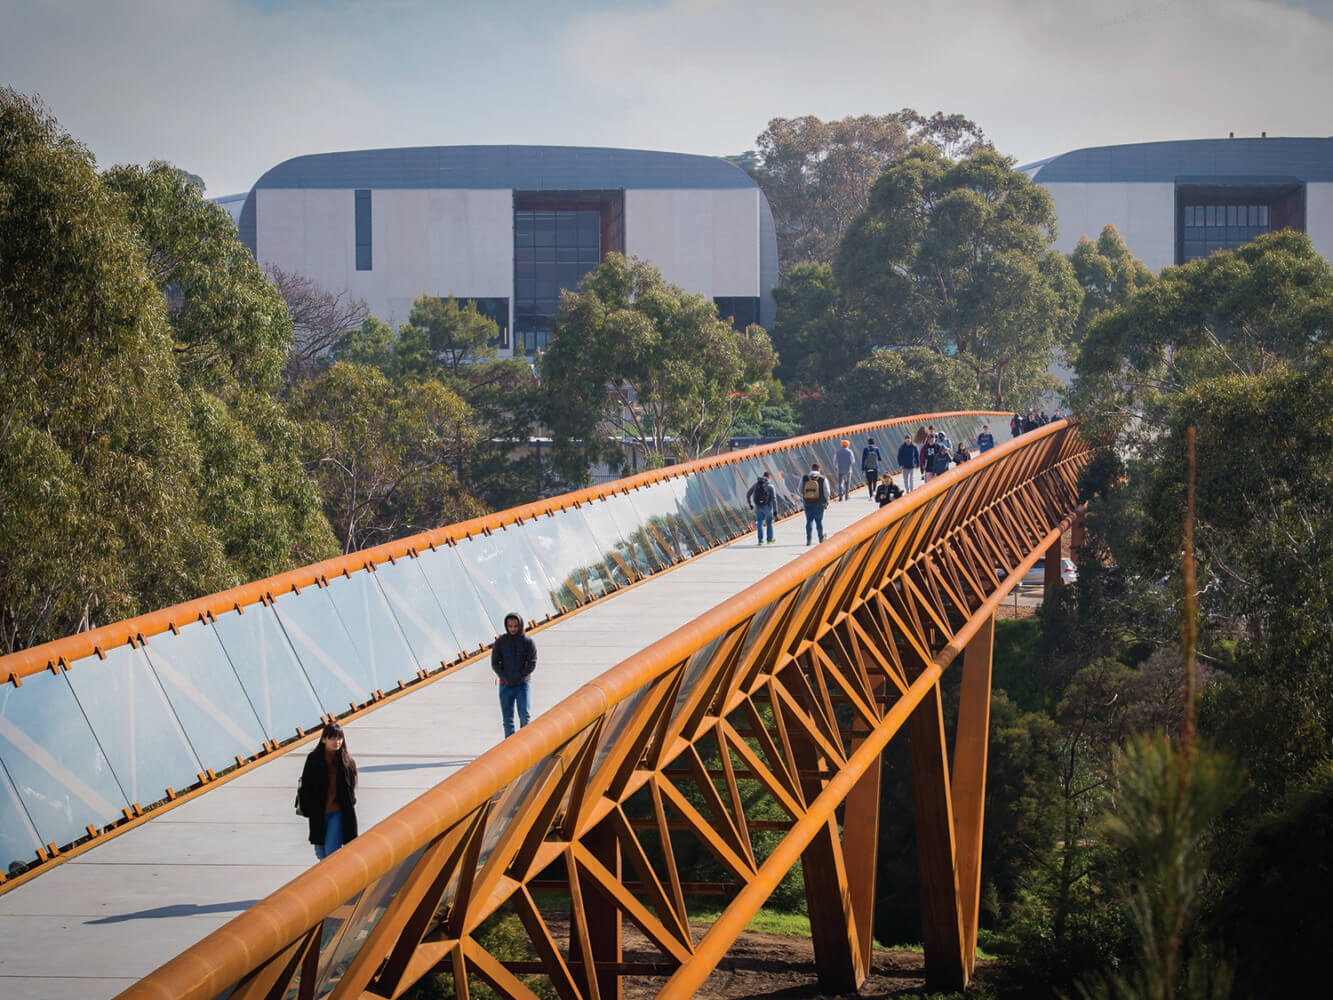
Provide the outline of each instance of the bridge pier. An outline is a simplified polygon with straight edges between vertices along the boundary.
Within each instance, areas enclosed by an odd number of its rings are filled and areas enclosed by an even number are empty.
[[[855,992],[868,976],[873,943],[873,919],[882,757],[877,757],[844,800],[841,836],[836,817],[830,817],[818,835],[801,855],[808,914],[820,985],[827,991],[838,993]],[[885,682],[881,675],[871,682],[875,701],[882,702]],[[851,739],[853,754],[868,733]]]
[[[994,615],[990,614],[963,650],[962,683],[951,777],[938,681],[910,717],[908,731],[912,762],[915,821],[921,890],[925,968],[929,990],[963,990],[974,968],[979,911],[980,878],[994,630]]]
[[[1061,564],[1063,556],[1061,537],[1057,536],[1044,553],[1043,599],[1048,601],[1062,584]]]

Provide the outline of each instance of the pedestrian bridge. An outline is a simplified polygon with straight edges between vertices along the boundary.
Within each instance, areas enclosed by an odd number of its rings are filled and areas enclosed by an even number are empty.
[[[805,547],[803,517],[778,524],[776,545],[755,547],[743,494],[765,468],[775,473],[780,515],[798,512],[800,475],[813,459],[830,469],[838,439],[876,437],[890,463],[902,436],[929,421],[961,441],[1008,414],[955,412],[868,424],[657,471],[368,550],[0,659],[0,851],[9,876],[0,887],[0,991],[7,997],[396,997],[428,973],[461,998],[482,982],[506,996],[618,997],[624,976],[650,978],[662,996],[690,997],[799,858],[821,979],[833,989],[855,988],[869,968],[881,749],[905,727],[910,730],[928,978],[941,988],[967,982],[975,949],[993,612],[1025,570],[1058,545],[1077,513],[1076,480],[1091,451],[1064,421],[1007,443],[880,511],[860,492],[828,509],[824,544]],[[361,773],[361,837],[317,866],[291,802],[311,729],[339,716]],[[510,609],[531,620],[539,651],[532,724],[504,742],[485,651]],[[951,756],[946,743],[937,679],[963,651],[962,702]],[[522,925],[521,954],[488,952],[486,929],[509,913]],[[690,906],[722,896],[726,908],[706,934],[690,927]],[[624,951],[624,922],[632,923],[651,954]],[[761,801],[783,818],[755,821]]]

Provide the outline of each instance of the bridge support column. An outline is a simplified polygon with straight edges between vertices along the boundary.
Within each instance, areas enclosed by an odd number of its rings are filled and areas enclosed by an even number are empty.
[[[978,924],[982,842],[988,749],[989,712],[993,661],[994,617],[993,613],[965,647],[951,791],[954,814],[957,878],[963,934],[964,970],[969,979],[974,967]]]
[[[829,992],[844,993],[857,991],[868,975],[873,944],[873,915],[878,837],[879,796],[882,765],[881,756],[862,775],[844,801],[841,837],[835,817],[831,817],[801,856],[806,898],[820,986]],[[873,683],[874,697],[882,703],[884,679],[878,676]],[[862,741],[855,736],[851,740],[853,754]]]
[[[931,990],[962,990],[968,981],[967,966],[964,958],[963,927],[956,860],[955,834],[945,733],[938,681],[913,712],[909,721],[909,739],[912,762],[915,823],[921,890],[924,956],[927,987]]]
[[[1083,546],[1084,524],[1085,514],[1077,513],[1074,517],[1069,528],[1070,536],[1070,557],[1076,565],[1081,563],[1081,551]]]
[[[1062,539],[1058,537],[1050,545],[1045,552],[1043,599],[1049,599],[1058,587],[1062,585],[1061,562],[1063,557],[1062,546]]]
[[[601,1000],[622,1000],[621,980],[614,967],[622,961],[622,917],[620,909],[602,892],[583,892],[583,898],[590,942],[594,960],[598,964],[607,963],[611,969],[585,970],[585,976],[595,976],[597,989],[594,995],[585,977],[583,987],[584,996],[596,996]],[[584,844],[602,866],[619,880],[622,875],[619,842],[610,823],[604,821],[585,837]]]

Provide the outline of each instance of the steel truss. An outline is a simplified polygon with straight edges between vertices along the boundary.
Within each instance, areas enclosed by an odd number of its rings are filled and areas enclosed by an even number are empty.
[[[1091,450],[1063,421],[1026,435],[954,470],[854,526],[585,686],[526,728],[122,994],[128,997],[214,997],[234,986],[233,1000],[284,997],[396,997],[428,973],[443,973],[461,999],[482,981],[505,997],[532,997],[538,976],[566,1000],[619,998],[623,976],[655,977],[662,997],[692,997],[784,876],[801,860],[819,975],[830,989],[855,989],[869,972],[882,750],[906,726],[911,748],[927,974],[933,988],[961,988],[971,975],[976,941],[994,611],[1007,593],[1077,516],[1076,480]],[[720,918],[702,936],[691,929],[689,905],[706,887],[677,861],[702,852],[730,897]],[[938,678],[962,651],[961,699],[951,769]],[[494,954],[482,944],[498,916],[513,913],[522,927],[524,955]],[[621,932],[625,920],[636,927],[652,954],[626,953]],[[753,802],[775,803],[786,817],[781,823],[753,821]]]

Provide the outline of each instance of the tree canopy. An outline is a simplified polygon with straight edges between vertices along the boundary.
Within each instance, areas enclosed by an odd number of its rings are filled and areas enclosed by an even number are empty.
[[[777,361],[767,334],[756,325],[739,332],[719,317],[712,301],[667,283],[654,266],[613,253],[583,280],[578,291],[564,293],[554,339],[540,362],[539,372],[546,389],[548,422],[563,462],[576,469],[606,453],[605,437],[632,439],[654,463],[670,454],[693,459],[724,441],[739,414],[759,408],[768,399],[767,381]]]
[[[1068,259],[1049,248],[1055,234],[1055,217],[1049,195],[1012,167],[1012,161],[986,148],[953,162],[929,145],[916,147],[895,161],[875,183],[867,210],[856,219],[842,243],[833,275],[837,287],[832,322],[840,337],[834,352],[852,360],[866,357],[874,347],[918,345],[945,352],[968,371],[978,392],[997,409],[1028,400],[1050,387],[1044,371],[1072,335],[1082,294]]]
[[[11,650],[189,598],[330,553],[333,539],[296,461],[290,426],[262,406],[261,388],[275,384],[290,332],[281,302],[236,241],[235,231],[178,171],[160,164],[99,174],[91,154],[65,133],[41,105],[7,89],[0,91],[0,429],[0,616],[2,649]]]
[[[939,111],[928,119],[909,108],[892,114],[853,116],[827,123],[814,116],[772,119],[757,139],[760,166],[747,168],[759,182],[773,210],[778,235],[780,264],[784,274],[801,263],[833,263],[840,242],[853,219],[867,207],[871,185],[887,166],[915,144],[929,143],[950,156],[965,154],[987,145],[980,127],[960,115],[945,115]],[[743,165],[750,161],[736,157]]]
[[[1074,396],[1080,411],[1089,416],[1146,418],[1156,426],[1164,419],[1163,402],[1205,378],[1226,375],[1262,375],[1280,366],[1305,363],[1328,342],[1333,323],[1333,270],[1303,233],[1286,230],[1265,235],[1234,251],[1222,251],[1184,265],[1165,269],[1157,282],[1133,295],[1125,305],[1092,321],[1077,358]]]

